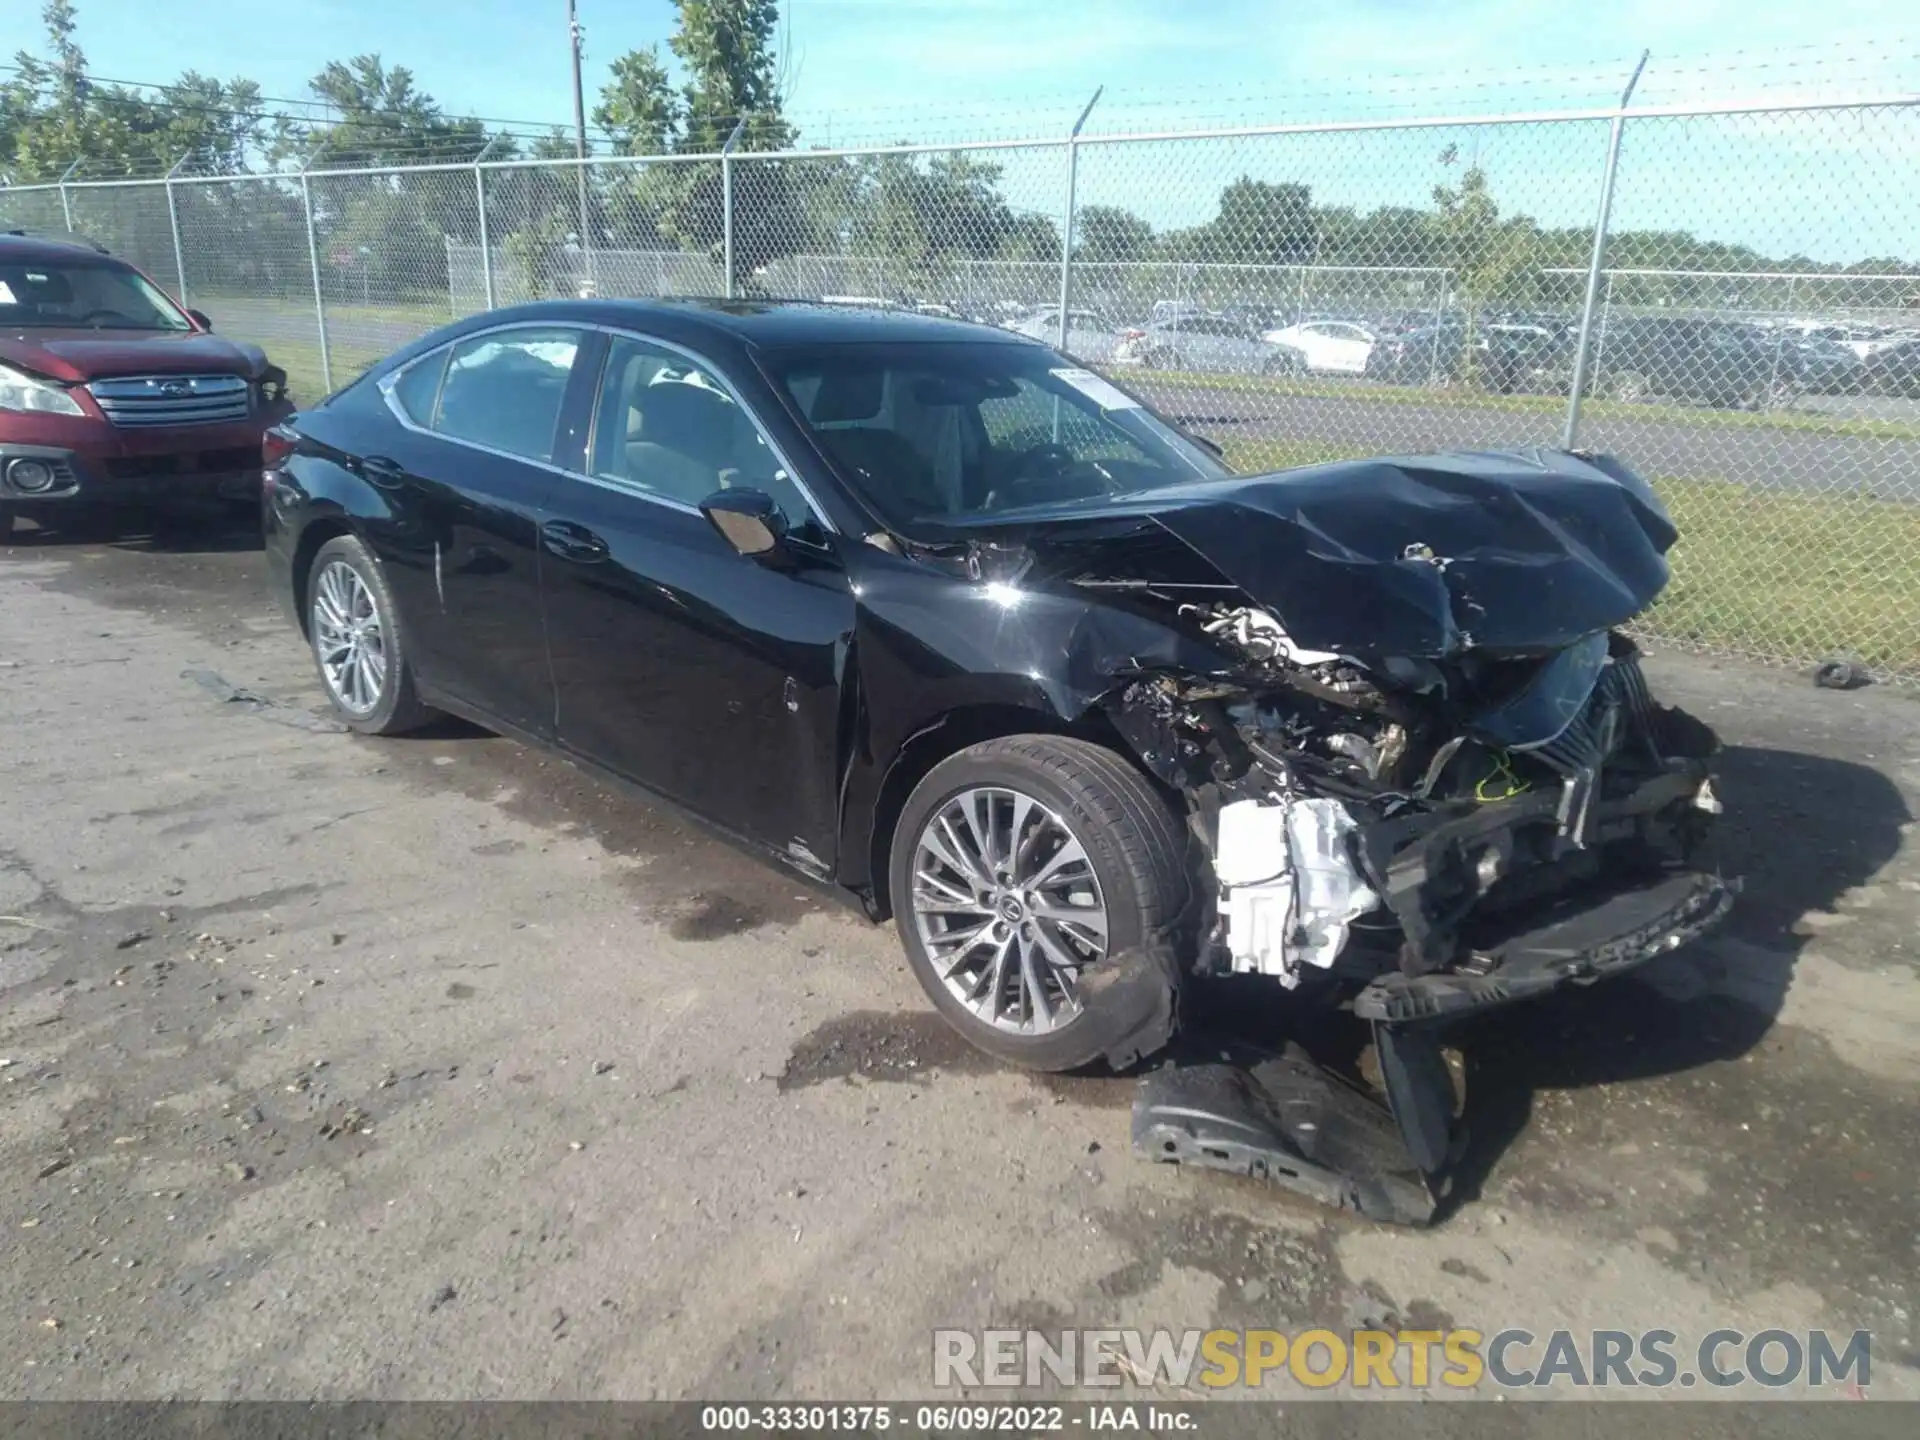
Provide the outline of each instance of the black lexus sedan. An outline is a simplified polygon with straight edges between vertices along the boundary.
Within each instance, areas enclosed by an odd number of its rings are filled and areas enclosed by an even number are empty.
[[[1614,460],[1551,451],[1404,457],[1236,478],[1215,451],[1044,343],[957,320],[798,303],[562,301],[479,315],[422,338],[274,433],[264,506],[270,568],[342,719],[363,734],[396,735],[446,710],[636,783],[895,921],[917,977],[944,1016],[983,1050],[1036,1069],[1133,1060],[1167,1044],[1181,988],[1196,973],[1256,972],[1283,988],[1336,986],[1357,1014],[1393,1031],[1619,971],[1679,945],[1721,919],[1731,887],[1690,859],[1714,811],[1711,731],[1650,698],[1625,624],[1661,590],[1674,528],[1648,485]]]

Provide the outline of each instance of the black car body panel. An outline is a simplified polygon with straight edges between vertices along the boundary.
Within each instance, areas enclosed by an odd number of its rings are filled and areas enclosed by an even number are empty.
[[[1514,653],[1548,653],[1644,611],[1668,579],[1664,556],[1677,535],[1664,507],[1646,482],[1610,457],[1537,450],[1354,461],[1141,494],[1094,507],[1072,506],[1007,514],[975,523],[980,532],[1016,536],[1037,547],[1085,538],[1096,530],[1123,535],[1116,522],[1132,519],[1161,528],[1182,540],[1257,604],[1271,608],[1299,646],[1345,654],[1443,657],[1468,648]]]

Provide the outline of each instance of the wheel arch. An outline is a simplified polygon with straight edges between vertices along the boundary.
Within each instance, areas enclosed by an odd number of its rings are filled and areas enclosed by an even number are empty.
[[[1018,734],[1056,735],[1084,740],[1110,750],[1143,775],[1157,789],[1166,792],[1164,784],[1142,765],[1098,706],[1070,720],[1052,712],[1015,704],[977,703],[949,709],[903,742],[887,767],[873,806],[866,841],[869,886],[866,909],[875,920],[891,919],[890,862],[894,832],[908,798],[923,779],[943,761],[975,744]]]
[[[291,561],[289,579],[293,593],[295,612],[302,635],[311,641],[308,586],[314,559],[320,549],[331,540],[359,533],[344,512],[333,511],[316,515],[302,527]]]

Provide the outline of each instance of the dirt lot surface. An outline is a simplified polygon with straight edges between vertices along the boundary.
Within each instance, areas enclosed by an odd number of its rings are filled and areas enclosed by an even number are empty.
[[[1657,655],[1654,680],[1727,739],[1725,864],[1749,884],[1733,931],[1630,978],[1485,1022],[1466,1052],[1476,1140],[1453,1213],[1428,1233],[1386,1229],[1244,1182],[1142,1164],[1127,1153],[1128,1078],[1028,1078],[966,1051],[934,1020],[886,931],[646,803],[505,740],[453,725],[423,739],[366,742],[328,728],[307,653],[265,592],[257,550],[199,525],[147,539],[24,541],[0,552],[0,1397],[896,1397],[930,1392],[933,1327],[1432,1325],[1872,1330],[1874,1396],[1919,1395],[1920,1176],[1920,702],[1893,691],[1818,692],[1801,676]],[[1267,1022],[1231,996],[1212,1011]]]

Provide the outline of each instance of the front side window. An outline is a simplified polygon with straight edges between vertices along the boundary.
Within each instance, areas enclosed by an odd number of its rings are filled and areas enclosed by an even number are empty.
[[[804,529],[812,519],[811,509],[758,426],[710,369],[678,352],[631,337],[613,338],[600,382],[589,464],[592,474],[680,504],[695,505],[720,490],[736,487],[761,490],[772,497],[794,530]]]
[[[765,353],[763,361],[838,472],[891,522],[907,532],[1034,505],[1102,499],[1172,484],[1222,478],[1228,473],[1215,459],[1102,378],[1041,347],[974,343],[849,344]]]
[[[0,262],[0,328],[84,328],[187,331],[193,326],[172,302],[137,272],[121,265],[66,262]]]
[[[581,336],[575,329],[542,327],[486,332],[458,343],[450,350],[430,428],[449,437],[545,463],[552,458],[556,428]]]

